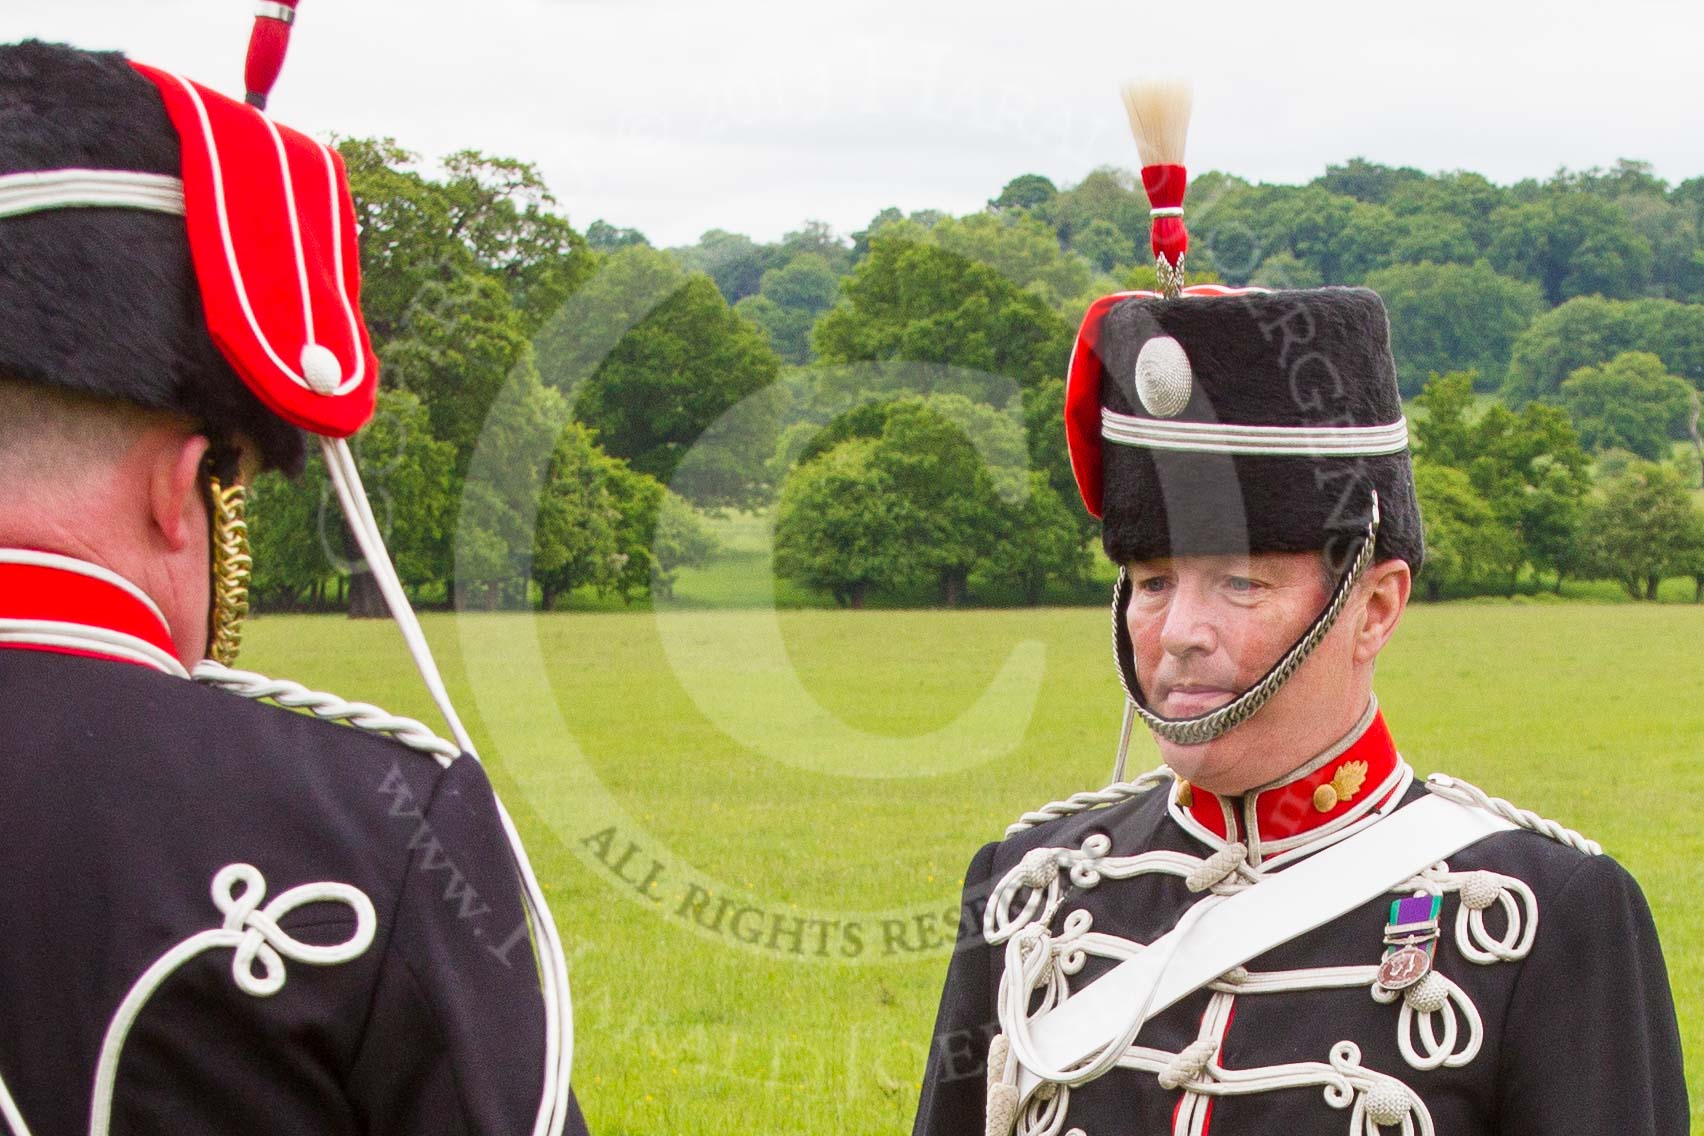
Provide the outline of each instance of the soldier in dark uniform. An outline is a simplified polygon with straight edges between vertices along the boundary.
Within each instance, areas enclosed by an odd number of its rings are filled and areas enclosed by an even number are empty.
[[[1115,594],[1115,652],[1130,711],[1155,733],[1165,767],[1116,783],[1029,814],[975,856],[967,873],[963,925],[941,1003],[915,1128],[918,1136],[1205,1133],[1596,1134],[1682,1136],[1690,1123],[1675,1014],[1652,918],[1635,880],[1588,839],[1444,776],[1417,783],[1372,697],[1373,662],[1397,626],[1424,549],[1383,304],[1368,290],[1275,291],[1182,286],[1184,178],[1173,94],[1147,87],[1129,97],[1154,212],[1162,292],[1108,296],[1088,311],[1073,360],[1065,413],[1077,480],[1120,575]]]
[[[373,361],[355,303],[353,229],[342,169],[324,149],[234,101],[111,56],[28,42],[0,49],[0,586],[0,1128],[22,1133],[550,1133],[585,1130],[568,1090],[566,996],[556,935],[480,764],[417,722],[202,660],[234,648],[244,558],[231,486],[245,471],[300,468],[305,434],[352,433],[372,410]],[[207,119],[206,137],[168,117],[167,96]],[[221,241],[212,266],[196,233]],[[253,360],[269,350],[281,360],[275,374]],[[310,709],[318,718],[260,702],[263,697]]]

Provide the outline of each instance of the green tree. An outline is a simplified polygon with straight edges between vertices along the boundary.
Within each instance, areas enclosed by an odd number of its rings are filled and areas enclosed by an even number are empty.
[[[1667,576],[1691,572],[1698,545],[1699,520],[1685,481],[1675,469],[1649,462],[1634,462],[1621,474],[1603,483],[1600,498],[1589,506],[1583,543],[1592,575],[1617,581],[1634,600],[1656,600],[1659,583]]]
[[[986,541],[978,573],[992,581],[1015,586],[1029,605],[1040,604],[1049,582],[1079,587],[1087,580],[1093,558],[1078,519],[1079,512],[1062,500],[1041,471],[1028,472],[1024,493],[1018,501],[1001,500],[997,511],[1000,523],[991,540]]]
[[[1034,209],[1053,201],[1058,195],[1057,187],[1049,178],[1036,174],[1025,174],[1011,180],[1003,188],[999,196],[989,201],[987,206],[996,211],[1015,209]]]
[[[530,364],[517,370],[508,386],[490,408],[480,440],[482,451],[478,475],[465,478],[460,489],[461,511],[456,531],[455,592],[458,607],[519,608],[527,605],[526,582],[534,576],[534,559],[539,549],[539,524],[545,524],[543,542],[547,564],[557,568],[556,559],[573,540],[571,510],[580,503],[561,497],[562,484],[552,482],[551,473],[569,413],[563,396],[543,384]]]
[[[1066,506],[1082,538],[1090,537],[1099,531],[1099,523],[1082,504],[1070,458],[1064,424],[1065,384],[1063,378],[1052,378],[1021,393],[1021,404],[1030,468],[1043,474],[1052,490]]]
[[[1523,563],[1530,563],[1536,570],[1556,572],[1559,578],[1572,565],[1582,506],[1589,484],[1589,463],[1571,423],[1559,407],[1532,403],[1517,414],[1501,404],[1492,404],[1476,425],[1478,455],[1469,463],[1468,474],[1497,517],[1516,536],[1515,552],[1506,566],[1508,586],[1512,593]]]
[[[256,478],[248,491],[247,519],[253,562],[251,589],[256,609],[293,609],[305,601],[315,607],[323,605],[326,583],[335,575],[333,552],[341,559],[344,549],[343,531],[336,501],[331,496],[322,458],[311,450],[303,472],[293,480],[273,470]],[[329,515],[330,545],[318,538]]]
[[[1092,171],[1074,186],[1057,194],[1055,198],[1033,207],[1034,214],[1054,227],[1061,244],[1068,246],[1077,234],[1098,219],[1110,222],[1124,234],[1127,248],[1146,247],[1151,223],[1148,200],[1142,187],[1129,171],[1110,167],[1101,167]]]
[[[417,590],[447,580],[450,566],[448,547],[455,511],[455,446],[434,436],[428,411],[417,397],[404,390],[380,391],[374,419],[352,440],[352,448],[389,552],[403,582]]]
[[[1583,367],[1603,363],[1623,351],[1635,349],[1633,323],[1628,306],[1594,296],[1575,298],[1539,316],[1515,341],[1503,390],[1504,397],[1514,406],[1555,394],[1568,376]]]
[[[1694,603],[1704,604],[1704,513],[1695,510],[1690,528],[1674,566],[1676,573],[1690,577],[1694,583]]]
[[[1067,355],[1072,329],[1041,298],[1023,289],[994,269],[932,244],[878,233],[869,255],[842,284],[841,301],[819,320],[812,339],[820,357],[829,362],[901,360],[983,371],[1030,386],[1054,375]]]
[[[1494,390],[1502,384],[1512,345],[1543,307],[1536,285],[1497,275],[1485,261],[1472,265],[1442,264],[1396,265],[1368,274],[1365,284],[1380,294],[1389,310],[1393,353],[1397,362],[1399,385],[1405,397],[1419,393],[1429,374],[1474,370],[1485,387]]]
[[[499,284],[488,276],[470,272],[446,282],[425,282],[390,341],[380,348],[385,377],[393,387],[412,393],[428,411],[432,435],[454,447],[456,473],[464,473],[494,401],[516,368],[533,366],[526,325]]]
[[[1412,429],[1418,453],[1433,464],[1465,469],[1478,452],[1474,428],[1474,387],[1476,376],[1473,372],[1452,372],[1432,377],[1414,402],[1418,413],[1413,416]]]
[[[875,439],[853,438],[798,468],[783,487],[777,512],[774,566],[779,575],[830,593],[839,605],[862,608],[870,592],[903,586],[908,574],[902,550],[915,523],[903,498],[895,494],[887,474],[874,459]]]
[[[583,237],[571,228],[567,219],[551,211],[557,203],[534,164],[466,150],[449,155],[441,162],[447,175],[443,185],[449,201],[449,236],[470,248],[476,265],[499,280],[531,333],[543,323],[592,270]]]
[[[889,206],[885,208],[873,217],[864,229],[856,231],[852,234],[852,263],[855,265],[862,262],[869,253],[871,240],[876,233],[891,225],[904,223],[906,219],[904,213],[896,207]],[[919,232],[916,238],[921,239],[923,233]]]
[[[670,295],[686,284],[687,274],[669,253],[646,246],[631,246],[606,256],[557,319],[547,324],[533,340],[538,368],[545,383],[574,402],[582,387],[621,339]]]
[[[1312,183],[1331,193],[1351,197],[1364,202],[1376,204],[1388,204],[1391,198],[1402,186],[1425,180],[1427,176],[1417,169],[1406,167],[1391,167],[1357,157],[1342,165],[1329,165],[1325,174]]]
[[[802,256],[814,256],[827,265],[834,275],[839,276],[850,270],[852,257],[849,245],[838,236],[826,221],[807,221],[800,229],[786,233],[774,253],[774,268],[784,268]]]
[[[585,235],[588,246],[594,251],[602,253],[614,252],[624,248],[635,246],[650,246],[650,241],[637,229],[616,227],[599,218],[587,228]]]
[[[1428,228],[1427,219],[1437,222],[1454,222],[1467,237],[1475,251],[1464,259],[1469,262],[1478,259],[1489,247],[1494,234],[1490,219],[1497,208],[1506,203],[1509,193],[1479,174],[1457,171],[1438,175],[1418,181],[1406,181],[1393,187],[1387,203],[1395,214],[1409,222],[1411,234],[1421,235]]]
[[[754,242],[750,237],[718,229],[713,229],[704,233],[696,245],[673,250],[686,271],[708,274],[729,305],[758,292],[763,273],[772,266],[771,250]]]
[[[784,266],[764,272],[760,293],[743,299],[734,306],[738,313],[763,329],[773,349],[783,361],[798,364],[811,361],[810,333],[819,315],[832,306],[839,289],[839,277],[825,258],[813,251],[796,256]]]
[[[1333,195],[1320,188],[1311,186],[1302,188],[1276,187],[1258,213],[1261,244],[1267,255],[1286,250],[1312,267],[1324,283],[1345,283],[1361,260],[1360,245],[1366,225],[1351,226],[1360,211],[1376,207],[1363,205],[1351,198]]]
[[[939,600],[948,607],[960,606],[967,597],[969,576],[985,556],[989,533],[997,528],[1000,510],[993,475],[963,428],[920,399],[905,399],[893,404],[871,458],[913,518],[915,538],[907,542],[907,561],[937,584]]]
[[[1649,281],[1654,255],[1649,241],[1630,225],[1625,214],[1614,203],[1584,193],[1550,192],[1538,200],[1503,206],[1491,218],[1496,234],[1488,251],[1491,262],[1502,273],[1538,282],[1548,303],[1555,306],[1572,297],[1598,294],[1610,298],[1631,298],[1641,294]]]
[[[651,540],[652,560],[651,590],[654,595],[664,599],[672,598],[675,581],[681,568],[704,565],[720,551],[720,544],[703,520],[682,497],[665,489],[660,500]]]
[[[575,587],[593,586],[601,593],[616,593],[626,602],[647,591],[657,598],[671,599],[679,569],[704,563],[719,550],[714,536],[688,504],[660,482],[593,447],[583,427],[571,426],[563,439],[573,456],[564,462],[564,443],[557,446],[546,503],[567,497],[566,522],[571,536],[582,543],[567,545],[579,558],[565,560],[557,570],[580,568],[554,578],[541,565],[546,539],[555,540],[542,507],[533,568],[547,611],[556,595]],[[582,440],[572,440],[577,430]]]
[[[1652,351],[1660,357],[1671,373],[1681,376],[1704,391],[1704,303],[1685,304],[1661,299],[1644,299],[1627,304],[1637,341],[1631,349]]]
[[[1325,281],[1314,266],[1287,250],[1282,250],[1265,257],[1250,278],[1249,283],[1257,286],[1275,289],[1300,289],[1320,287]]]
[[[1498,524],[1515,539],[1506,548],[1509,558],[1497,566],[1511,591],[1524,564],[1556,573],[1559,587],[1561,575],[1572,570],[1582,504],[1589,485],[1589,462],[1565,413],[1557,407],[1532,403],[1517,413],[1498,403],[1473,417],[1472,373],[1455,373],[1433,378],[1416,402],[1415,432],[1419,459],[1463,471],[1474,491],[1488,504]]]
[[[596,431],[600,446],[666,484],[672,481],[683,458],[727,409],[775,382],[780,363],[759,330],[730,309],[712,281],[700,274],[689,278],[621,338],[579,390],[573,414]],[[763,493],[763,461],[773,450],[778,420],[767,421],[768,436],[741,448],[718,447],[720,462],[713,472],[703,471],[682,489],[697,505],[712,506],[749,504]]]
[[[594,258],[585,241],[554,208],[556,204],[535,165],[513,159],[462,150],[443,159],[444,179],[430,180],[418,170],[419,158],[390,140],[346,139],[338,147],[347,167],[361,239],[362,305],[371,332],[382,344],[400,327],[411,304],[427,283],[447,284],[472,272],[487,276],[502,286],[528,332],[537,328],[590,273]]]
[[[1474,590],[1517,555],[1513,535],[1505,528],[1463,470],[1422,460],[1415,463],[1415,479],[1423,523],[1426,551],[1424,567],[1418,581],[1428,600],[1439,601],[1447,590]]]
[[[1683,301],[1704,301],[1704,256],[1700,256],[1701,244],[1699,222],[1686,203],[1671,201],[1659,196],[1642,193],[1622,197],[1618,203],[1633,229],[1648,241],[1653,251],[1652,281],[1655,289],[1668,298]]]
[[[1052,229],[1040,219],[1025,213],[1006,215],[979,213],[956,219],[946,218],[932,227],[929,238],[946,251],[993,269],[1012,284],[1035,292],[1057,310],[1067,300],[1077,297],[1089,286],[1091,275],[1088,264],[1082,258],[1063,253]]]
[[[1583,446],[1591,450],[1621,448],[1653,462],[1666,458],[1689,415],[1698,392],[1683,380],[1666,372],[1662,360],[1650,352],[1624,352],[1603,365],[1578,369],[1561,385],[1561,398],[1580,435]]]
[[[1579,368],[1601,364],[1626,351],[1649,351],[1661,358],[1667,370],[1704,389],[1704,304],[1683,304],[1659,298],[1622,302],[1581,296],[1539,316],[1515,341],[1503,393],[1512,406],[1555,395],[1563,382]]]
[[[1117,265],[1131,263],[1135,258],[1135,252],[1122,231],[1110,221],[1097,217],[1074,234],[1072,240],[1072,249],[1086,259],[1090,265],[1103,272],[1112,272]]]
[[[429,280],[422,285],[391,339],[380,348],[383,371],[391,390],[415,400],[400,421],[419,423],[407,433],[422,444],[428,439],[442,445],[432,454],[452,499],[462,493],[462,480],[499,396],[512,379],[534,379],[525,322],[496,278],[473,270],[447,281]],[[428,546],[415,551],[415,567],[399,566],[399,572],[409,582],[447,581],[451,578],[450,517],[448,511],[431,527],[424,527],[424,517],[401,528],[415,534],[408,539],[429,539]],[[387,610],[370,574],[363,569],[351,576],[348,611],[354,616],[383,617]],[[394,501],[405,501],[412,490],[388,493]],[[380,465],[363,450],[363,468]],[[351,546],[347,558],[360,561]]]
[[[1335,268],[1328,271],[1322,264],[1321,271],[1328,283],[1359,284],[1371,273],[1392,263],[1396,258],[1396,249],[1410,234],[1410,226],[1401,220],[1386,206],[1357,201],[1333,250],[1336,259]]]
[[[1472,264],[1484,257],[1483,249],[1474,240],[1470,224],[1465,220],[1454,215],[1420,214],[1401,218],[1401,229],[1391,249],[1392,258],[1400,264]]]
[[[608,486],[608,467],[614,462],[595,447],[590,431],[578,423],[569,423],[561,432],[552,453],[550,467],[539,498],[532,544],[531,577],[540,589],[543,610],[550,610],[557,596],[583,586],[610,587],[618,572],[618,514]]]
[[[472,254],[465,246],[445,238],[450,226],[450,205],[442,188],[414,169],[419,157],[401,147],[392,139],[344,139],[337,144],[347,169],[360,238],[363,313],[373,337],[382,342],[394,331],[423,283],[453,278],[472,268]]]

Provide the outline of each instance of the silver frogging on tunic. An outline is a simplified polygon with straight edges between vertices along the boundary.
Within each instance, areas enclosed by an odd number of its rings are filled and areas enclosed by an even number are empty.
[[[1339,617],[1355,584],[1360,580],[1373,559],[1380,522],[1378,493],[1372,490],[1371,517],[1354,561],[1340,578],[1328,603],[1310,627],[1259,682],[1224,706],[1193,718],[1171,719],[1155,714],[1146,706],[1132,667],[1125,668],[1121,647],[1126,632],[1122,621],[1132,586],[1127,569],[1121,566],[1112,604],[1115,665],[1127,698],[1127,713],[1133,711],[1157,736],[1181,745],[1199,745],[1215,739],[1251,717],[1266,704],[1318,646]],[[1115,781],[1122,774],[1130,735],[1127,730],[1122,734],[1115,767]]]
[[[1468,1066],[1482,1053],[1485,1021],[1466,986],[1435,969],[1420,983],[1397,992],[1379,986],[1378,963],[1367,963],[1257,972],[1239,964],[1202,987],[1210,995],[1196,1039],[1177,1052],[1131,1043],[1117,1051],[1116,1067],[1154,1074],[1162,1088],[1183,1091],[1172,1132],[1205,1132],[1207,1104],[1213,1099],[1308,1087],[1321,1089],[1327,1106],[1350,1113],[1349,1136],[1364,1136],[1393,1127],[1406,1136],[1437,1136],[1429,1110],[1417,1091],[1396,1076],[1363,1066],[1359,1046],[1347,1039],[1333,1045],[1326,1060],[1226,1069],[1220,1055],[1235,1002],[1242,997],[1363,988],[1377,1004],[1397,1006],[1394,1026],[1399,1054],[1409,1067],[1420,1072]],[[1111,963],[1127,961],[1152,946],[1095,927],[1090,909],[1065,909],[1066,894],[1147,875],[1183,877],[1191,887],[1224,898],[1260,885],[1268,873],[1247,869],[1242,845],[1210,840],[1217,850],[1207,857],[1162,850],[1114,856],[1112,839],[1093,832],[1077,847],[1049,845],[1032,848],[997,883],[984,910],[982,933],[990,947],[1005,949],[1007,964],[1001,987],[1000,1031],[989,1044],[988,1131],[1010,1136],[1056,1136],[1065,1131],[1072,1089],[1097,1077],[1044,1082],[1027,1103],[1018,1096],[1019,1065],[1009,1035],[1074,996],[1068,980],[1080,975],[1089,956]],[[1453,940],[1463,965],[1489,966],[1523,961],[1532,951],[1539,919],[1539,903],[1530,885],[1516,877],[1485,869],[1453,870],[1443,857],[1382,893],[1393,897],[1457,895]],[[1578,833],[1453,778],[1433,774],[1426,786],[1432,794],[1481,810],[1591,856],[1602,849]],[[1413,774],[1400,763],[1375,795],[1387,798],[1384,806],[1327,840],[1286,852],[1285,862],[1311,857],[1325,846],[1374,827],[1393,814]],[[1071,803],[1056,803],[1007,831],[1094,807],[1083,793]],[[1160,770],[1122,788],[1139,792]],[[1020,1014],[1009,1010],[1025,998]]]

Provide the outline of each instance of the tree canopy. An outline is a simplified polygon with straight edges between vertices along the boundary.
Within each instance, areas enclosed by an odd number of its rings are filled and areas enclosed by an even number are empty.
[[[878,233],[872,240],[871,253],[842,285],[842,301],[819,320],[813,340],[820,357],[831,362],[895,359],[978,370],[1031,386],[1057,372],[1069,348],[1071,328],[1039,298],[993,268],[926,241]]]
[[[616,342],[580,390],[574,404],[574,416],[594,430],[601,446],[666,484],[672,480],[684,456],[726,411],[775,382],[780,363],[760,330],[731,309],[713,282],[707,276],[692,275]],[[697,476],[683,490],[699,505],[718,506],[751,502],[763,493],[763,460],[773,449],[773,432],[742,452],[728,451],[714,476]]]
[[[1668,373],[1661,359],[1649,352],[1624,352],[1603,365],[1576,370],[1561,386],[1561,399],[1580,434],[1582,444],[1592,450],[1621,448],[1650,461],[1661,461],[1669,455],[1673,440],[1681,436],[1698,392],[1685,381]]]

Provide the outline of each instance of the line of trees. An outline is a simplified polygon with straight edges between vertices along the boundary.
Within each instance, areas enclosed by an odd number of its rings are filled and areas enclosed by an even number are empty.
[[[417,600],[491,607],[544,604],[582,587],[631,598],[669,590],[679,570],[716,554],[703,514],[732,508],[774,512],[777,571],[852,607],[875,595],[1030,602],[1078,593],[1092,563],[1094,528],[1077,501],[1061,428],[1064,364],[1080,313],[1098,294],[1154,285],[1146,259],[1147,201],[1131,173],[1105,168],[1064,189],[1033,173],[1014,179],[981,211],[962,217],[885,209],[846,241],[815,221],[771,244],[715,229],[687,248],[656,250],[641,233],[599,220],[577,233],[529,163],[465,151],[427,168],[390,140],[344,140],[362,231],[363,301],[386,374],[379,415],[358,446],[404,578]],[[1354,160],[1303,186],[1259,186],[1220,172],[1200,176],[1191,190],[1192,278],[1280,286],[1366,284],[1387,300],[1403,392],[1416,397],[1420,489],[1434,555],[1421,587],[1434,597],[1511,589],[1530,579],[1612,578],[1641,598],[1664,576],[1697,575],[1691,488],[1704,461],[1697,423],[1704,367],[1704,177],[1669,186],[1637,162],[1501,187],[1468,173],[1433,175]],[[254,502],[258,602],[378,614],[379,596],[355,558],[316,458],[300,482],[264,478]]]
[[[1704,446],[1677,462],[1664,425],[1640,405],[1624,416],[1618,403],[1585,421],[1597,430],[1595,464],[1567,412],[1557,406],[1532,401],[1517,412],[1498,402],[1479,412],[1473,396],[1471,372],[1434,377],[1416,401],[1416,477],[1426,534],[1427,562],[1419,581],[1426,597],[1514,590],[1525,571],[1549,575],[1557,593],[1566,578],[1614,580],[1635,600],[1655,600],[1662,579],[1685,575],[1694,581],[1694,601],[1704,602],[1704,515],[1693,502],[1692,479],[1704,457]],[[1563,385],[1573,397],[1595,396],[1609,382],[1650,383],[1692,409],[1687,416],[1696,430],[1698,392],[1661,372],[1653,356],[1630,352],[1599,368],[1584,368]],[[1611,445],[1627,438],[1612,431],[1620,425],[1645,436],[1652,448],[1651,458]]]

